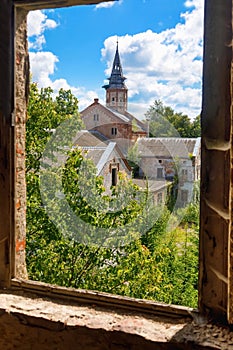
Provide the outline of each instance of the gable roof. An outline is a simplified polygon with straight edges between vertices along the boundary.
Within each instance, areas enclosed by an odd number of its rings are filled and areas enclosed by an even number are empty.
[[[129,123],[130,121],[131,120],[124,115],[120,113],[113,109],[107,107],[103,105],[98,102],[98,99],[95,99],[94,103],[93,103],[87,107],[82,111],[81,110],[80,114],[82,118],[84,113],[85,114],[91,111],[93,108],[94,107],[98,106],[98,108],[100,108],[111,117],[116,118],[120,121],[119,122]]]
[[[138,131],[142,131],[145,132],[146,130],[146,124],[141,121],[128,112],[126,112],[123,114],[119,112],[112,108],[107,107],[99,103],[98,99],[95,99],[93,103],[80,112],[81,117],[83,118],[84,114],[86,114],[91,111],[94,107],[98,106],[98,108],[101,108],[106,114],[110,116],[110,118],[116,119],[120,122],[118,123],[130,123],[130,124],[134,121],[136,124],[138,128]]]
[[[86,130],[81,130],[76,135],[74,143],[74,147],[78,147],[85,151],[84,156],[92,160],[95,165],[97,169],[97,177],[101,172],[101,171],[108,160],[113,150],[117,153],[124,163],[127,169],[131,172],[131,168],[116,143],[107,141],[103,142],[99,136],[98,133]]]
[[[108,145],[107,139],[105,140],[100,133],[86,130],[80,130],[82,131],[78,131],[73,142],[74,146],[79,146],[83,148],[84,147],[89,146],[87,147],[99,146],[106,147],[107,143]]]
[[[142,189],[146,190],[148,187],[150,193],[151,192],[157,192],[166,189],[169,185],[170,184],[169,181],[163,180],[154,180],[150,179],[146,180],[147,179],[141,179],[133,178],[132,180],[134,184],[138,186]]]
[[[101,172],[107,162],[110,158],[111,155],[114,150],[119,156],[118,158],[122,159],[123,162],[126,168],[131,172],[131,168],[126,160],[119,151],[117,144],[114,142],[110,142],[109,144],[104,147],[97,147],[99,146],[93,147],[82,147],[82,150],[87,151],[85,154],[86,157],[92,160],[95,165],[97,169],[97,171],[96,176],[100,175]]]
[[[126,115],[131,121],[135,121],[137,124],[142,130],[143,131],[147,132],[147,125],[146,123],[141,121],[134,116],[130,113],[126,111],[125,113],[125,117]]]
[[[116,143],[114,142],[110,142],[108,146],[106,147],[105,151],[104,151],[99,159],[97,166],[96,164],[97,170],[97,175],[100,174],[101,171],[108,160],[116,145]]]
[[[110,111],[112,114],[120,119],[125,122],[128,123],[130,122],[130,119],[128,118],[123,114],[122,114],[115,110],[111,108],[104,106],[103,106],[106,110]]]
[[[169,158],[188,158],[192,155],[196,155],[198,147],[198,144],[200,148],[200,138],[141,138],[137,140],[138,154],[140,158],[144,157]]]

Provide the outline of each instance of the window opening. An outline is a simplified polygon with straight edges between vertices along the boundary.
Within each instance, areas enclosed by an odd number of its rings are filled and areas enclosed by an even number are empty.
[[[182,169],[182,175],[181,173],[182,181],[187,181],[188,179],[188,170],[186,169]]]
[[[117,135],[117,128],[113,127],[112,129],[111,127],[111,134],[113,135]]]
[[[163,168],[157,168],[157,178],[159,179],[163,178]]]
[[[190,152],[173,126],[169,124],[163,125],[164,117],[160,121],[160,134],[156,128],[158,115],[168,108],[161,101],[155,100],[153,107],[148,106],[147,120],[142,121],[133,118],[130,113],[109,108],[104,109],[106,121],[98,130],[92,122],[103,118],[101,112],[85,115],[85,108],[79,109],[82,115],[78,115],[78,104],[83,101],[70,90],[59,89],[55,98],[50,86],[41,88],[34,82],[32,73],[27,128],[27,191],[28,199],[27,222],[27,256],[29,278],[76,288],[95,289],[97,285],[102,291],[142,298],[147,297],[158,301],[196,306],[197,300],[197,275],[198,219],[195,217],[195,230],[189,229],[190,245],[186,255],[178,251],[179,243],[163,230],[169,223],[170,214],[176,215],[181,208],[177,206],[179,194],[188,206],[188,193],[184,194],[179,187],[179,168],[182,158],[177,156],[182,148],[185,158],[190,158]],[[127,242],[122,248],[118,241],[112,246],[106,246],[101,242],[94,239],[116,231],[119,236],[125,231],[125,224],[128,232],[134,232],[138,239]],[[110,131],[107,117],[111,112],[111,117],[121,124],[121,128],[111,127],[111,135],[119,135],[119,143],[111,142],[104,133]],[[188,278],[189,271],[183,281],[183,289],[181,294],[178,281],[187,272],[187,254],[197,272]],[[121,71],[123,63],[113,66],[119,76],[122,89],[127,89],[125,79]],[[150,276],[150,266],[156,262],[160,256],[161,270]],[[162,158],[164,168],[157,168],[157,178],[162,181],[156,182],[154,171],[158,157]],[[119,158],[119,169],[113,168],[109,173],[109,164],[114,158]],[[184,237],[184,223],[180,221],[180,226],[174,227],[179,237]],[[168,272],[167,268],[175,256],[180,257],[181,261]],[[164,255],[164,245],[171,248],[173,256]],[[160,286],[155,288],[159,274],[163,276]],[[41,152],[39,160],[34,152],[33,145]],[[166,279],[172,287],[172,292],[163,294],[168,287]],[[106,90],[111,88],[111,78],[114,74],[110,72],[109,85],[105,85]],[[189,283],[192,293],[185,291],[185,282]],[[125,264],[129,267],[128,274],[121,267]],[[91,234],[92,246],[86,243],[90,238],[87,234]],[[146,226],[153,216],[157,222],[150,221],[150,227]],[[193,151],[196,145],[194,140],[190,147]],[[133,249],[133,255],[127,254],[127,250]],[[137,260],[138,252],[141,252],[141,259]],[[141,289],[144,280],[147,288]],[[43,121],[38,120],[38,110]],[[34,55],[31,51],[32,68]],[[178,115],[170,108],[168,112]],[[193,121],[188,121],[191,129]],[[112,55],[118,58],[117,51]],[[65,138],[60,136],[66,131]],[[136,265],[131,262],[135,257]],[[42,192],[42,201],[38,195]],[[87,108],[91,108],[92,100]],[[137,167],[141,170],[133,172]],[[127,100],[127,90],[124,95]],[[141,271],[140,266],[146,267]],[[57,270],[63,271],[58,275]],[[167,133],[164,138],[165,128]],[[40,151],[43,144],[44,150]],[[68,221],[62,220],[69,217]]]
[[[117,184],[117,169],[116,168],[112,168],[112,186],[116,186]]]
[[[188,202],[188,190],[181,190],[181,197],[182,205],[185,206]]]

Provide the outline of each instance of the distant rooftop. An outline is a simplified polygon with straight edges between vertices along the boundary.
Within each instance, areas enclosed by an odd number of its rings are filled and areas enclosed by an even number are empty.
[[[141,188],[141,189],[145,189],[148,187],[149,192],[156,192],[161,190],[165,188],[169,185],[169,182],[165,180],[161,181],[157,180],[153,180],[137,179],[133,178],[132,180],[134,184],[135,184]]]
[[[177,158],[175,157],[182,158],[188,158],[192,155],[197,152],[198,144],[200,144],[200,138],[141,138],[137,140],[138,153],[140,157],[158,157]]]
[[[83,148],[86,147],[97,147],[95,146],[102,147],[106,147],[108,143],[105,140],[100,133],[88,131],[89,130],[80,130],[76,135],[74,142],[73,141],[74,146],[79,146]]]

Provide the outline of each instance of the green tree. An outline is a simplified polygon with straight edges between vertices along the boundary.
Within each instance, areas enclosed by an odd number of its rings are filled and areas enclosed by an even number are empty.
[[[153,105],[149,107],[149,108],[145,115],[146,119],[149,123],[149,129],[151,137],[196,137],[200,136],[200,131],[199,124],[200,118],[196,117],[194,121],[192,122],[187,115],[183,115],[182,113],[178,113],[174,111],[171,107],[165,105],[159,100],[155,100]]]
[[[77,99],[71,96],[71,92],[67,90],[67,96],[63,90],[59,91],[58,96],[55,101],[52,97],[53,92],[51,88],[44,88],[39,90],[35,83],[31,83],[28,107],[28,114],[26,126],[26,172],[27,194],[27,251],[32,252],[37,251],[38,245],[43,239],[46,243],[52,239],[56,239],[61,236],[55,225],[49,219],[41,200],[39,175],[40,173],[40,162],[47,143],[57,126],[67,119],[74,117],[77,130],[81,128],[82,124],[81,120],[78,114]],[[69,114],[60,113],[60,111],[67,102],[69,105]]]
[[[71,90],[68,90],[60,89],[58,94],[55,99],[55,111],[60,118],[62,119],[66,119],[70,116],[71,117],[77,115],[78,115],[78,99],[72,94]]]
[[[154,299],[160,301],[196,306],[196,252],[197,244],[193,244],[193,251],[189,250],[192,231],[186,231],[182,228],[168,234],[167,229],[169,213],[166,208],[155,207],[148,191],[140,191],[124,174],[120,174],[118,185],[112,188],[111,194],[106,194],[101,177],[95,177],[96,170],[92,162],[84,157],[78,149],[70,151],[70,143],[72,139],[72,131],[69,138],[62,136],[71,130],[75,132],[83,126],[77,112],[77,99],[68,91],[61,90],[57,98],[53,99],[51,88],[38,90],[36,85],[32,83],[28,108],[27,133],[27,175],[27,267],[30,278],[69,287],[92,289],[140,298]],[[65,156],[64,164],[57,166],[59,158]],[[188,285],[187,292],[184,286]],[[186,241],[185,245],[179,243]],[[78,216],[79,222],[75,221]]]
[[[200,137],[201,135],[201,122],[200,120],[201,118],[199,114],[198,116],[196,116],[192,123],[191,129],[191,133],[190,136],[196,138],[196,137]]]
[[[76,97],[72,95],[70,90],[66,91],[62,89],[59,92],[55,100],[52,97],[53,90],[50,88],[43,88],[39,90],[36,83],[31,83],[28,107],[28,114],[26,126],[26,165],[27,173],[38,173],[40,165],[40,161],[46,145],[51,136],[54,131],[62,122],[75,116],[76,126],[77,130],[82,127],[82,123],[78,113],[78,101]]]
[[[138,147],[136,142],[134,145],[129,148],[127,155],[127,159],[132,169],[133,177],[138,177],[139,173],[139,166],[140,158],[138,154]]]

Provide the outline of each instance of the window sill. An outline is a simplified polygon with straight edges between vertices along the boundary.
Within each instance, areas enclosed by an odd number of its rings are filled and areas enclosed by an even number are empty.
[[[153,301],[120,296],[113,294],[95,291],[86,290],[62,287],[45,283],[35,281],[18,279],[14,278],[11,282],[11,292],[16,293],[34,293],[38,296],[45,296],[53,299],[68,300],[79,304],[96,305],[103,307],[116,308],[119,310],[126,310],[132,312],[142,313],[156,316],[165,315],[171,319],[184,318],[192,319],[194,314],[198,314],[198,311],[194,309],[182,306],[170,305]]]
[[[38,282],[13,280],[11,290],[2,290],[0,300],[0,331],[2,335],[0,341],[0,348],[9,349],[16,348],[20,350],[31,349],[77,349],[77,343],[82,349],[118,350],[128,349],[132,350],[141,349],[198,349],[233,349],[233,333],[226,327],[217,326],[209,323],[200,316],[197,311],[188,308],[122,297],[108,294],[82,290],[77,290],[48,285]]]

